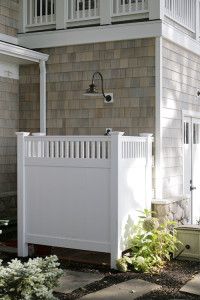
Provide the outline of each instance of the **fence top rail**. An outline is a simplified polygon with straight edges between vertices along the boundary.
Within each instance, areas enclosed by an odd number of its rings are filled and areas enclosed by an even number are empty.
[[[111,136],[26,136],[25,139],[27,141],[39,141],[43,140],[48,141],[78,141],[76,142],[81,141],[109,141],[111,140]],[[140,142],[145,142],[147,139],[147,137],[133,136],[121,136],[121,140],[123,141]]]

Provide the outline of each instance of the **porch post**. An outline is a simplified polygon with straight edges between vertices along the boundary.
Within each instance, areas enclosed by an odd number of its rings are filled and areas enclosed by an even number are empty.
[[[19,31],[20,33],[24,33],[26,32],[27,18],[27,0],[23,0],[19,1]]]
[[[18,132],[16,133],[17,137],[17,221],[18,231],[17,229],[18,235],[18,256],[23,257],[29,256],[28,255],[28,245],[26,242],[26,212],[25,205],[26,207],[25,188],[25,145],[24,138],[30,134],[27,132]]]
[[[196,24],[195,22],[196,26],[196,31],[195,29],[196,35],[196,39],[199,40],[200,34],[200,1],[198,0],[196,0],[196,17],[195,15],[196,19]]]
[[[67,17],[66,17],[68,13],[68,0],[56,0],[56,28],[57,30],[62,29],[66,29],[66,27]]]
[[[46,65],[44,60],[41,60],[40,63],[40,132],[46,134]]]
[[[165,6],[163,5],[165,5],[164,0],[149,0],[149,20],[153,20],[160,19],[162,20],[164,17],[164,10]]]
[[[112,1],[110,0],[101,0],[100,3],[100,24],[102,25],[106,25],[111,24],[112,5]]]

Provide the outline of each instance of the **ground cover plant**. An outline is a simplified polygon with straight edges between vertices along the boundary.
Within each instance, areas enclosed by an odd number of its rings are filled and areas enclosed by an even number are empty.
[[[137,225],[134,225],[134,230],[135,234],[133,238],[130,238],[130,248],[128,252],[121,258],[117,262],[117,268],[121,271],[125,272],[129,270],[145,272],[157,272],[163,267],[167,260],[169,261],[171,258],[171,254],[175,252],[179,243],[176,237],[176,233],[174,227],[177,223],[167,220],[160,224],[158,218],[152,216],[153,212],[145,210],[139,218],[139,221]]]
[[[0,260],[0,299],[7,300],[15,300],[20,299],[29,300],[38,299],[47,300],[51,300],[58,299],[53,296],[52,292],[53,288],[57,286],[58,280],[62,274],[62,272],[59,268],[58,260],[56,256],[49,256],[51,257],[30,259],[29,258],[28,262],[22,263],[19,259],[14,259],[5,266],[4,266]]]

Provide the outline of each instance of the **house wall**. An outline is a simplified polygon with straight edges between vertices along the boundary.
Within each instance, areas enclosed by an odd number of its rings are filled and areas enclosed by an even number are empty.
[[[12,79],[4,77],[0,77],[0,216],[15,214],[16,207],[15,203],[16,199],[15,195],[16,193],[16,139],[15,132],[18,131],[19,125],[19,86],[18,88],[19,81],[16,79]]]
[[[162,118],[161,120],[163,140],[163,164],[162,168],[163,174],[163,198],[173,198],[182,196],[183,192],[183,151],[182,128],[182,110],[188,110],[200,112],[200,103],[196,98],[197,91],[200,85],[200,58],[196,55],[166,40],[163,40],[163,88],[162,111]]]
[[[48,134],[67,135],[100,135],[104,134],[107,127],[111,127],[115,130],[125,131],[127,135],[136,135],[140,132],[150,132],[154,133],[155,121],[155,39],[141,39],[137,40],[112,42],[52,48],[41,50],[50,55],[47,65],[47,130]],[[39,71],[37,66],[24,66],[20,68],[20,130],[39,131]],[[83,96],[83,94],[91,82],[92,75],[96,71],[102,72],[105,82],[105,90],[114,93],[114,104],[105,104],[102,97],[95,98]],[[100,87],[100,81],[96,84]]]
[[[6,34],[12,36],[16,36],[17,34],[18,26],[18,22],[19,4],[19,0],[1,0],[0,3],[0,33]]]

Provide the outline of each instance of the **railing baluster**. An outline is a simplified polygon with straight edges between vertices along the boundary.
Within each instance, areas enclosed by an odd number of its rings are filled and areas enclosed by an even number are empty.
[[[91,158],[94,159],[95,159],[95,143],[93,140],[91,143]]]
[[[84,142],[82,141],[81,141],[81,153],[80,158],[85,158],[85,154],[84,151],[85,153],[84,148],[85,150],[84,146]]]
[[[87,15],[90,19],[91,15],[91,0],[88,0],[88,13]]]
[[[90,145],[89,141],[86,141],[86,158],[89,159],[90,157]]]
[[[40,24],[42,24],[43,18],[43,13],[42,9],[43,9],[42,5],[42,1],[44,0],[40,0]]]
[[[101,145],[100,141],[97,141],[97,146],[96,144],[97,150],[97,157],[95,158],[100,159],[101,157]]]
[[[70,158],[74,158],[74,141],[70,141]]]
[[[34,0],[35,6],[35,10],[34,23],[37,24],[38,22],[37,9],[37,0]]]
[[[51,6],[50,10],[51,14],[51,22],[53,22],[53,18],[54,12],[53,13],[54,2],[53,1],[55,0],[51,0]]]
[[[48,0],[46,0],[45,3],[45,15],[46,23],[48,23]]]
[[[102,159],[105,159],[106,157],[106,142],[103,141],[102,144]]]

